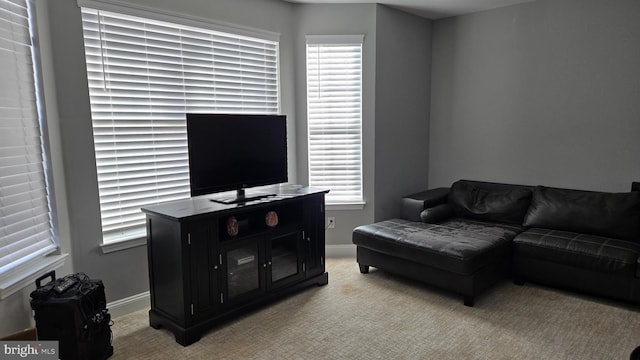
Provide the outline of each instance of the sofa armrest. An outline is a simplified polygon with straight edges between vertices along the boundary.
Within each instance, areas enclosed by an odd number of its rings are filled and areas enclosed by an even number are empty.
[[[412,221],[422,221],[420,215],[424,209],[446,203],[450,188],[435,188],[406,196],[401,199],[401,218]]]
[[[448,219],[452,217],[454,213],[452,207],[447,203],[442,204],[431,207],[426,207],[420,214],[421,222],[434,224]]]

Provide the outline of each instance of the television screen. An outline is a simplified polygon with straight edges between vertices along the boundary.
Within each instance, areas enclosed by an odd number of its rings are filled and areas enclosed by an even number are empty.
[[[287,182],[287,152],[286,115],[210,114],[187,114],[187,126],[190,184],[191,196],[195,196],[238,189],[238,196],[242,195],[245,188]]]

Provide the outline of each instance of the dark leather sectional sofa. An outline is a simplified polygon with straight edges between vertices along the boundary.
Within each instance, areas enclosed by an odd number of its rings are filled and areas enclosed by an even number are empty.
[[[459,180],[449,188],[437,188],[402,198],[402,217],[357,227],[353,232],[353,241],[357,248],[357,261],[363,274],[372,266],[462,294],[465,306],[473,306],[475,297],[509,274],[519,284],[529,281],[636,303],[640,303],[640,190],[639,183],[634,183],[630,193],[611,193]]]

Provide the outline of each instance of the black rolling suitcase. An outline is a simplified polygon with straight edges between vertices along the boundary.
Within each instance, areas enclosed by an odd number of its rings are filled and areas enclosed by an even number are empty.
[[[105,359],[113,354],[110,314],[106,308],[106,302],[104,286],[101,280],[91,280],[84,274],[80,273],[69,275],[59,279],[55,279],[55,272],[51,271],[36,280],[36,289],[31,294],[31,306],[34,311],[38,340],[59,340],[59,359],[66,360],[78,359],[99,360]],[[52,278],[47,284],[41,285],[42,279]]]

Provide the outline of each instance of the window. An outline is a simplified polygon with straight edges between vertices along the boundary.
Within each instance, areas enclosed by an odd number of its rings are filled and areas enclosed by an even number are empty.
[[[362,177],[362,64],[362,50],[363,36],[307,36],[307,102],[309,185],[331,189],[326,198],[328,204],[342,204],[359,203],[363,202]]]
[[[0,155],[0,300],[17,290],[16,283],[43,269],[44,256],[56,250],[50,208],[50,199],[47,182],[43,136],[39,113],[33,43],[30,19],[33,4],[28,0],[0,0],[0,74],[2,86],[0,88]]]
[[[278,39],[263,39],[212,30],[205,24],[189,21],[199,26],[193,26],[82,7],[82,15],[96,159],[104,244],[145,237],[145,219],[140,210],[143,206],[190,197],[185,113],[192,112],[275,114],[279,112],[278,78]]]

